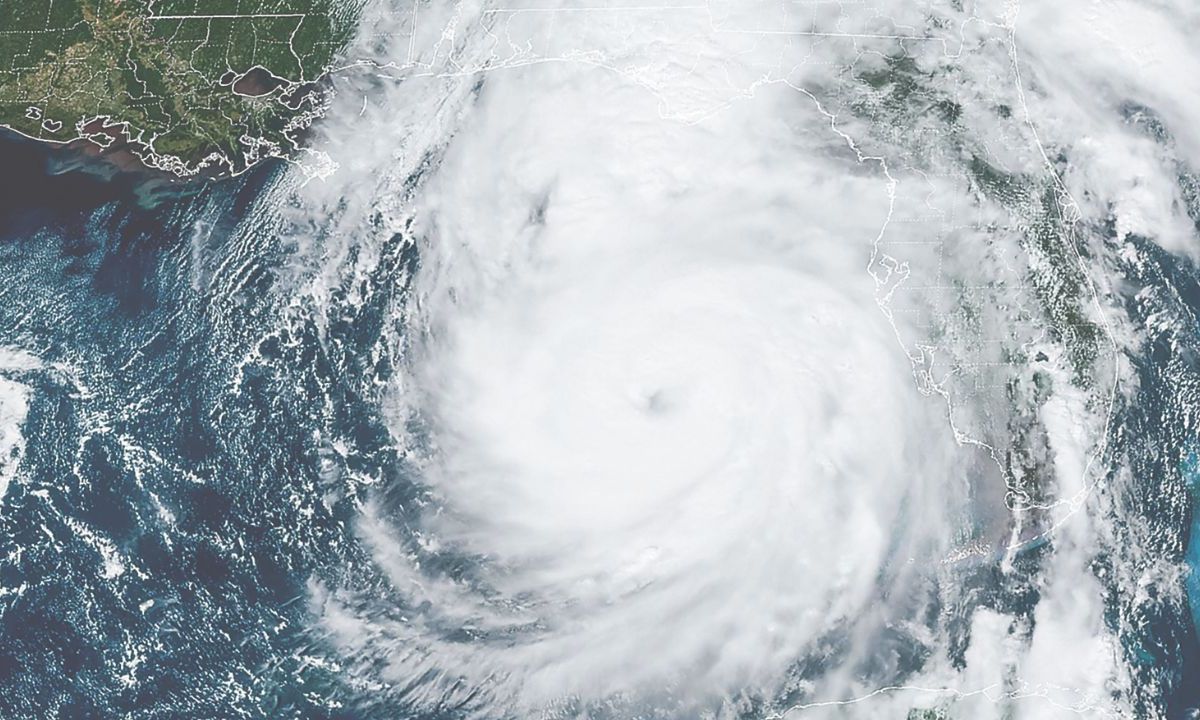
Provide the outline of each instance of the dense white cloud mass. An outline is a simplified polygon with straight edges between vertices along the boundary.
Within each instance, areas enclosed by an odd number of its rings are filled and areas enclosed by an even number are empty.
[[[36,358],[21,350],[0,346],[0,512],[3,512],[3,501],[10,483],[16,476],[24,450],[25,442],[23,427],[29,408],[29,389],[21,382],[6,376],[39,367],[40,363]]]
[[[299,254],[320,269],[308,289],[320,300],[342,286],[355,298],[391,253],[418,254],[392,310],[391,341],[405,368],[381,391],[410,475],[382,485],[355,521],[375,582],[312,583],[311,604],[323,635],[363,685],[414,712],[483,717],[736,717],[1107,717],[1133,714],[1138,693],[1106,611],[1106,582],[1133,570],[1095,571],[1113,511],[1110,440],[1114,407],[1137,388],[1117,352],[1142,342],[1119,305],[1113,271],[1127,237],[1151,238],[1168,251],[1195,256],[1195,233],[1178,169],[1194,157],[1195,92],[1154,69],[1196,65],[1187,37],[1196,13],[1156,3],[947,3],[723,2],[379,5],[369,17],[357,52],[368,58],[347,69],[320,145],[341,168],[300,190],[298,216],[333,217],[316,241],[301,234]],[[1136,126],[1150,115],[1178,131],[1167,141]]]
[[[908,366],[874,301],[865,267],[871,234],[886,212],[877,181],[838,175],[813,111],[780,91],[693,126],[658,119],[652,96],[590,69],[555,67],[522,70],[493,79],[428,187],[418,229],[432,239],[418,285],[428,337],[415,366],[414,411],[427,414],[438,449],[426,472],[444,511],[425,523],[428,537],[488,558],[488,581],[504,600],[537,614],[547,630],[484,662],[486,671],[513,675],[523,699],[549,700],[564,693],[596,696],[667,684],[694,692],[727,692],[782,671],[790,659],[828,628],[869,613],[891,578],[880,578],[885,559],[907,561],[938,522],[954,515],[964,479],[948,433],[928,436],[928,427],[944,427],[940,406],[916,392]],[[844,214],[846,197],[860,198],[860,213]]]
[[[17,383],[0,378],[0,503],[16,472],[23,449],[24,440],[21,430],[21,426],[28,411],[27,394],[25,388]]]

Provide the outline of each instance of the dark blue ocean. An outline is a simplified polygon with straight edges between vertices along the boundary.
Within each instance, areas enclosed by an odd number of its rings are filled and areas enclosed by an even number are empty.
[[[58,156],[21,141],[5,139],[0,209],[0,346],[37,357],[37,368],[0,369],[0,373],[30,389],[20,476],[12,481],[0,507],[0,718],[346,718],[393,714],[356,707],[363,697],[329,664],[307,624],[306,582],[347,572],[356,551],[346,527],[354,509],[329,482],[349,462],[358,473],[395,474],[395,456],[362,388],[387,375],[389,367],[364,364],[359,353],[378,338],[382,321],[369,307],[339,318],[321,343],[303,322],[283,317],[287,294],[274,292],[283,251],[279,239],[243,229],[258,192],[283,170],[271,164],[243,177],[195,187],[131,177],[103,179],[86,172],[51,173]],[[354,449],[348,460],[331,459],[327,445],[335,437]]]

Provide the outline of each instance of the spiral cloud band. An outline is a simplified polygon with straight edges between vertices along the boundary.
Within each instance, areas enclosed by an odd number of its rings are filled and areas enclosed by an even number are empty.
[[[657,119],[651,99],[636,91],[612,113],[594,100],[624,95],[603,73],[539,69],[496,80],[486,91],[470,143],[448,157],[430,191],[436,198],[426,219],[435,259],[419,279],[430,338],[418,366],[419,410],[429,415],[437,450],[428,475],[444,510],[424,525],[429,536],[487,558],[484,579],[507,601],[532,604],[545,628],[495,660],[527,698],[627,692],[655,682],[729,691],[783,668],[826,628],[861,615],[883,589],[885,559],[904,561],[927,520],[942,521],[948,496],[929,484],[956,480],[949,436],[928,438],[926,429],[944,422],[937,404],[918,394],[863,269],[869,253],[870,225],[848,231],[836,195],[879,196],[866,182],[821,188],[819,147],[758,145],[781,113],[765,99],[736,114],[685,128]],[[543,206],[532,221],[492,213],[512,197],[539,197]],[[556,87],[518,115],[505,103],[548,81]],[[504,175],[476,172],[477,142],[486,145]],[[755,167],[753,190],[738,170]]]
[[[662,116],[656,96],[600,67],[540,65],[491,75],[423,188],[411,229],[424,239],[405,334],[415,338],[409,372],[396,401],[396,427],[422,426],[418,471],[429,497],[415,522],[416,550],[406,551],[385,505],[369,511],[360,532],[414,615],[378,626],[390,682],[437,677],[410,692],[432,708],[449,701],[480,703],[480,712],[536,713],[566,702],[669,702],[686,715],[749,691],[769,698],[783,688],[793,663],[833,652],[847,665],[870,662],[875,635],[912,613],[917,568],[937,568],[964,513],[969,459],[954,443],[942,402],[919,393],[893,319],[880,312],[868,264],[889,209],[886,185],[848,147],[809,99],[783,86],[735,108],[691,124]],[[465,579],[430,570],[429,554],[452,555],[473,568]],[[352,644],[363,642],[345,618],[332,625]]]
[[[373,57],[342,81],[323,146],[342,166],[297,192],[301,207],[333,218],[315,241],[299,232],[315,305],[368,306],[385,275],[387,319],[373,357],[398,369],[374,386],[402,469],[353,478],[363,498],[354,526],[363,562],[349,578],[314,578],[308,592],[320,639],[383,706],[457,717],[1043,717],[1120,715],[1139,693],[1106,620],[1119,594],[1102,583],[1137,575],[1108,520],[1121,500],[1110,493],[1113,420],[1129,377],[1116,348],[1137,346],[1105,273],[1116,260],[1085,242],[1114,187],[1087,183],[1106,161],[1078,152],[1079,169],[1063,172],[1052,143],[1079,102],[1037,29],[1029,62],[1018,55],[1016,8],[803,2],[795,12],[770,3],[444,5],[404,11],[382,3],[360,49]],[[1147,225],[1134,196],[1125,196],[1117,222]]]

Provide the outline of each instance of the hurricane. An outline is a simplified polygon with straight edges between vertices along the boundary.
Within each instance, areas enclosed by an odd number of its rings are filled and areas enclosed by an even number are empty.
[[[873,222],[883,219],[886,196],[866,178],[827,182],[837,148],[788,139],[821,119],[784,94],[713,122],[678,128],[659,120],[652,98],[637,90],[608,117],[588,97],[620,95],[607,76],[533,69],[484,88],[479,121],[444,158],[413,229],[430,243],[415,278],[408,337],[418,338],[394,406],[395,424],[422,426],[414,467],[429,499],[414,530],[416,551],[400,552],[377,506],[362,531],[379,563],[411,605],[431,607],[430,617],[385,628],[389,673],[467,673],[472,691],[493,676],[499,693],[547,702],[562,694],[599,697],[653,687],[705,694],[767,679],[833,627],[853,636],[887,617],[877,598],[913,581],[905,564],[938,560],[938,527],[960,521],[966,476],[949,434],[923,438],[924,428],[944,422],[944,408],[920,395],[866,273]],[[427,550],[478,559],[470,580],[417,579]],[[504,96],[528,97],[526,84],[551,85],[517,125]],[[847,194],[877,200],[855,221],[831,209]],[[465,648],[444,636],[466,625],[480,637]],[[482,172],[473,160],[485,146],[498,172]],[[777,121],[789,105],[801,127]]]
[[[844,2],[372,0],[322,88],[329,100],[298,157],[160,199],[67,172],[44,181],[73,199],[61,209],[22,200],[0,206],[6,284],[0,305],[0,529],[0,687],[18,688],[12,716],[381,718],[740,718],[1188,718],[1200,708],[1195,528],[1200,228],[1200,102],[1187,80],[1200,62],[1190,42],[1200,18],[1187,4],[1166,1]],[[64,689],[44,701],[33,688],[52,680]]]

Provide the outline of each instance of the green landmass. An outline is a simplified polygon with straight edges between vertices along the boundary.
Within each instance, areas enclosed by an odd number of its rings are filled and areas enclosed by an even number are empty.
[[[240,172],[265,157],[289,157],[298,149],[297,137],[322,111],[327,94],[320,82],[351,36],[361,0],[0,0],[0,125],[35,139],[56,142],[78,141],[97,148],[124,147],[147,166],[181,176]]]
[[[1064,216],[1064,197],[1052,183],[1039,183],[1033,179],[1006,174],[976,155],[971,161],[970,170],[973,181],[986,195],[1015,210],[1025,219],[1023,244],[1033,262],[1032,284],[1035,294],[1050,320],[1049,330],[1054,340],[1065,342],[1074,370],[1073,383],[1080,387],[1088,387],[1091,383],[1095,362],[1100,353],[1101,329],[1087,316],[1085,307],[1088,279],[1075,254],[1078,250],[1069,219]]]

